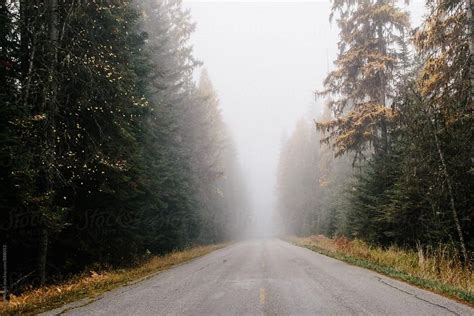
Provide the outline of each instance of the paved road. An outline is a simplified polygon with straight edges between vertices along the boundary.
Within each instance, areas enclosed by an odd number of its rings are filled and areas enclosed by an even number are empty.
[[[279,240],[272,239],[249,241],[238,243],[162,273],[145,281],[109,292],[92,303],[65,311],[67,315],[311,315],[474,315],[474,310],[466,306],[361,268],[355,267]]]

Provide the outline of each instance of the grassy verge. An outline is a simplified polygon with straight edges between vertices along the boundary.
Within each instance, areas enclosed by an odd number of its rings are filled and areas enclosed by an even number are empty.
[[[187,250],[174,252],[164,256],[156,257],[151,258],[142,264],[132,268],[112,270],[99,273],[91,271],[90,273],[79,275],[62,284],[47,286],[26,292],[19,296],[11,297],[7,310],[2,310],[0,304],[0,315],[14,315],[23,314],[32,315],[59,307],[65,304],[85,298],[93,298],[110,290],[150,276],[158,272],[200,256],[204,255],[223,247],[223,245],[216,245],[214,246],[206,246],[191,248]]]
[[[424,250],[420,248],[416,251],[406,250],[395,247],[385,248],[371,246],[359,240],[349,240],[345,238],[330,239],[320,235],[303,238],[291,238],[290,241],[295,244],[360,267],[367,268],[391,277],[460,301],[474,307],[474,274],[471,268],[461,265],[458,259],[445,247],[440,247],[436,249]]]

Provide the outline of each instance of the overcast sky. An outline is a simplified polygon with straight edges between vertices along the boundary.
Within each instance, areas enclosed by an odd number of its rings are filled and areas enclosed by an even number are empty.
[[[233,133],[251,200],[257,218],[270,218],[276,201],[275,187],[277,163],[282,135],[290,133],[297,119],[305,115],[309,110],[320,111],[320,106],[314,101],[314,91],[320,87],[337,54],[337,26],[329,23],[330,1],[214,1],[186,0],[183,5],[191,10],[192,18],[197,24],[196,32],[192,35],[195,56],[204,62],[219,96],[224,118]],[[422,4],[416,1],[411,7],[413,17],[417,24],[420,19]]]

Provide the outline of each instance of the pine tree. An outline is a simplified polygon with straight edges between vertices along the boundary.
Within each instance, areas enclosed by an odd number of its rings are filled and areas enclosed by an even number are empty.
[[[194,185],[198,188],[197,195],[200,206],[200,217],[201,223],[200,228],[201,234],[200,238],[204,241],[217,241],[222,238],[223,233],[222,231],[225,221],[224,214],[224,198],[221,185],[219,185],[224,174],[224,167],[222,154],[226,144],[224,132],[225,127],[222,118],[219,106],[219,101],[213,87],[205,68],[202,72],[196,91],[195,101],[189,109],[187,113],[187,118],[188,134],[187,141],[191,149],[190,155],[194,178]]]
[[[144,14],[142,26],[147,35],[145,50],[150,70],[145,80],[147,98],[150,102],[150,111],[147,113],[143,128],[144,135],[140,138],[143,170],[144,188],[146,195],[143,205],[144,215],[141,228],[145,233],[145,246],[153,252],[162,252],[185,246],[194,241],[198,232],[196,189],[193,185],[190,152],[186,139],[184,122],[187,109],[192,102],[194,87],[192,76],[194,68],[199,64],[192,55],[192,48],[189,44],[189,37],[194,28],[190,21],[189,13],[183,10],[180,1],[150,1],[139,3],[139,8]]]
[[[319,170],[314,171],[318,157],[317,149],[320,145],[313,138],[313,134],[306,119],[300,119],[297,123],[294,131],[290,137],[283,146],[281,150],[278,171],[277,189],[278,193],[278,208],[280,221],[290,234],[305,235],[315,231],[320,223],[320,215],[318,211],[319,183]]]
[[[460,184],[465,181],[458,182],[459,177],[472,169],[472,159],[467,155],[450,155],[450,150],[465,152],[464,148],[470,148],[472,158],[472,131],[470,127],[473,123],[472,106],[473,77],[472,72],[472,3],[459,1],[427,1],[431,13],[422,27],[415,35],[415,44],[420,54],[426,58],[417,82],[419,91],[424,105],[423,110],[426,114],[439,162],[440,177],[442,177],[444,185],[443,191],[447,192],[453,220],[456,227],[460,248],[465,260],[469,260],[466,246],[463,216],[459,212],[466,213],[459,208],[459,204],[464,204],[464,197],[458,198],[458,192],[463,192],[465,187]]]
[[[329,104],[335,116],[333,120],[317,123],[318,128],[329,135],[322,141],[328,142],[333,138],[337,156],[349,151],[355,151],[357,155],[363,154],[368,143],[373,145],[376,153],[386,153],[388,149],[388,125],[393,118],[393,114],[389,107],[394,94],[395,73],[399,62],[400,54],[399,48],[409,24],[407,14],[395,6],[394,1],[378,0],[365,0],[357,1],[335,0],[332,7],[332,15],[338,14],[337,23],[340,29],[339,54],[335,63],[337,68],[329,74],[324,82],[325,90],[321,91],[320,95],[334,95],[338,98],[332,100]]]

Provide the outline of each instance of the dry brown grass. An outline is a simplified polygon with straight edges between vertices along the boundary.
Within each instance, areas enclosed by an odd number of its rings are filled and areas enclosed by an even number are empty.
[[[157,272],[162,271],[176,265],[204,255],[223,247],[223,245],[216,245],[212,246],[204,246],[191,248],[183,251],[177,251],[164,256],[157,256],[151,258],[141,265],[132,268],[111,270],[98,273],[93,271],[79,275],[62,284],[43,287],[26,292],[19,296],[12,296],[7,309],[1,311],[0,315],[33,314],[52,309],[83,298],[92,298],[112,289],[153,275]]]
[[[474,275],[472,267],[461,264],[459,257],[447,246],[425,249],[418,247],[417,251],[402,249],[397,247],[383,248],[370,245],[360,240],[350,240],[343,237],[332,239],[319,235],[305,238],[296,238],[292,240],[295,244],[306,247],[360,266],[372,269],[408,282],[463,301],[473,305],[474,300]]]

